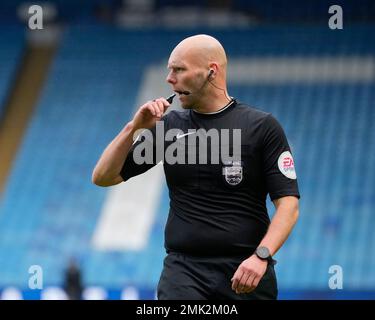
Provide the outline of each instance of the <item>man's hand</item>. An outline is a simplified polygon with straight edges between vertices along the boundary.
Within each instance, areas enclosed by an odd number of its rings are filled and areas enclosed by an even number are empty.
[[[129,151],[133,143],[134,132],[139,129],[149,129],[155,125],[156,121],[160,120],[163,114],[170,104],[164,97],[148,102],[141,106],[134,116],[133,120],[128,123],[106,148],[95,167],[92,176],[92,182],[97,185],[105,187],[115,185],[123,181],[120,173]]]
[[[254,254],[240,264],[231,280],[232,282],[232,289],[236,291],[237,294],[244,293],[249,293],[255,289],[258,285],[261,279],[266,271],[268,262],[260,259]]]
[[[132,121],[135,130],[140,129],[149,129],[155,125],[157,120],[159,121],[170,104],[165,98],[160,98],[155,100],[146,102],[144,105],[142,105],[136,113]]]

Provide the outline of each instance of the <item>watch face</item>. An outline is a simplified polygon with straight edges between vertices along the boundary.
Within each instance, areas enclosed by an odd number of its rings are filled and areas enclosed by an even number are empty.
[[[267,259],[270,255],[268,248],[264,247],[258,247],[256,251],[257,256],[263,259]]]

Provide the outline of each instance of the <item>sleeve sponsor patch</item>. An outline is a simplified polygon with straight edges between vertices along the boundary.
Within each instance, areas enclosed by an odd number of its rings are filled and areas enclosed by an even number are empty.
[[[285,176],[290,179],[297,179],[295,170],[293,157],[289,151],[285,151],[279,156],[278,161],[278,167],[281,173]]]

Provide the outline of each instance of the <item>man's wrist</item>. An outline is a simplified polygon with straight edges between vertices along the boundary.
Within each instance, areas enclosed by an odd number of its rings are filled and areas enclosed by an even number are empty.
[[[259,261],[264,262],[268,264],[268,260],[262,259],[257,255],[255,253],[253,254],[258,260]]]
[[[126,131],[131,132],[135,132],[137,130],[134,125],[134,122],[133,121],[129,121],[124,127],[123,130]]]
[[[140,129],[134,126],[134,125],[133,121],[129,121],[124,127],[121,132],[122,135],[130,136],[132,139],[132,141],[134,141],[136,137],[137,136],[138,136],[140,132],[138,132]]]
[[[255,253],[254,253],[259,259],[263,261],[267,261],[268,263],[275,264],[276,262],[272,257],[272,256],[268,247],[263,246],[259,246],[255,251]]]

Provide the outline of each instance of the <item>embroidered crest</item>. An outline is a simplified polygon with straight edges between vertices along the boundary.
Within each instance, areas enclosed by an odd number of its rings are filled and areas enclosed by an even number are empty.
[[[223,171],[222,173],[224,177],[226,182],[230,185],[233,186],[240,184],[243,179],[243,168],[240,161],[233,161],[232,163],[228,165],[228,164],[223,167]]]

